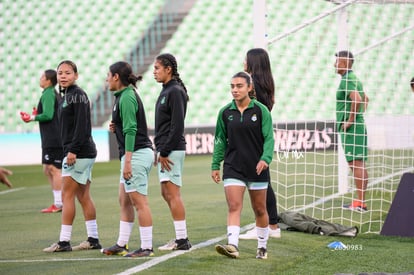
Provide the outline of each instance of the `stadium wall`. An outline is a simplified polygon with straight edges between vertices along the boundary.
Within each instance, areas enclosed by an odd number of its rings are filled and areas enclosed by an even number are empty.
[[[288,152],[300,152],[318,150],[335,150],[337,142],[336,137],[335,123],[332,121],[308,121],[306,122],[288,122],[275,124],[275,152],[279,153]],[[414,148],[414,129],[405,127],[401,127],[401,125],[414,125],[414,116],[408,116],[404,115],[396,116],[388,115],[386,116],[367,116],[366,118],[368,133],[368,144],[370,149],[393,149]],[[37,132],[23,134],[19,133],[11,134],[4,134],[0,135],[0,165],[18,165],[41,164],[41,159],[40,134]],[[187,155],[205,155],[212,154],[214,146],[214,126],[202,126],[198,127],[187,127],[185,130],[185,136],[187,144]],[[113,159],[118,159],[118,147],[114,135],[111,135],[106,129],[98,128],[94,128],[92,134],[98,149],[97,162],[104,162]],[[153,141],[153,130],[150,130],[150,137]]]
[[[6,133],[0,135],[0,166],[11,165],[24,165],[41,164],[41,154],[42,154],[40,132],[34,132],[32,133]],[[104,129],[94,128],[92,131],[92,135],[97,147],[98,153],[96,161],[101,162],[109,161],[109,135],[108,130]]]

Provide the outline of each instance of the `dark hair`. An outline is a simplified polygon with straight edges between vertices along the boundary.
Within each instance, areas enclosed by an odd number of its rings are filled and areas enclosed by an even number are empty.
[[[57,68],[59,68],[62,64],[66,64],[72,67],[72,68],[75,73],[79,73],[78,72],[76,64],[72,61],[68,60],[63,60],[65,61],[60,62]]]
[[[48,80],[50,80],[53,86],[56,86],[57,82],[57,72],[55,70],[51,69],[48,69],[44,71],[45,78]]]
[[[251,76],[254,82],[255,90],[264,91],[265,102],[260,102],[267,106],[270,111],[275,103],[275,86],[273,77],[271,69],[270,60],[268,53],[264,49],[260,48],[253,48],[248,51],[246,55],[246,67],[247,72],[251,74]]]
[[[413,77],[410,82],[410,85],[413,89],[414,87],[414,77]]]
[[[354,56],[353,56],[352,52],[345,50],[344,50],[337,52],[335,55],[336,57],[347,58],[353,61],[354,60]]]
[[[354,54],[353,56],[352,52],[345,50],[344,50],[337,52],[335,55],[336,57],[341,58],[347,58],[348,60],[347,65],[348,63],[348,65],[350,69],[353,65],[354,61]]]
[[[246,72],[239,72],[234,75],[233,75],[232,79],[235,78],[244,78],[246,81],[247,85],[252,85],[252,90],[249,91],[249,97],[252,98],[256,98],[256,94],[255,92],[253,80],[251,76],[251,75]]]
[[[120,61],[113,64],[109,67],[109,69],[112,75],[118,74],[120,79],[121,83],[126,86],[130,85],[130,84],[136,88],[136,82],[142,80],[142,76],[137,76],[133,74],[131,65],[129,63],[122,61]]]
[[[186,89],[185,85],[181,79],[179,74],[178,71],[178,67],[176,59],[173,55],[168,53],[164,53],[157,56],[156,59],[158,61],[165,67],[171,67],[172,71],[172,79],[175,79],[183,88],[187,96],[187,101],[189,101],[189,97],[187,91],[187,87]]]
[[[232,79],[235,78],[243,78],[245,79],[247,84],[249,85],[253,84],[253,81],[250,75],[246,72],[239,72],[232,76]]]

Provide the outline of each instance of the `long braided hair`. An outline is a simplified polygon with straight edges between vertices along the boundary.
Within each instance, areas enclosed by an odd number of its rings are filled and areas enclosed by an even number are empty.
[[[187,89],[185,85],[182,80],[181,81],[180,75],[178,72],[178,67],[176,59],[173,55],[168,53],[163,53],[165,54],[160,54],[160,55],[156,57],[156,60],[160,62],[164,67],[171,67],[172,71],[172,79],[175,79],[183,88],[186,94],[186,98],[188,102],[189,101],[189,97],[187,91]]]

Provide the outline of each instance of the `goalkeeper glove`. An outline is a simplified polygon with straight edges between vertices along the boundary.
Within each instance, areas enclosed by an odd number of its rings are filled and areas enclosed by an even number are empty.
[[[20,112],[21,119],[25,122],[27,123],[34,120],[34,116],[29,114],[25,112]]]
[[[32,114],[34,116],[36,116],[38,113],[37,108],[35,107],[33,107]]]

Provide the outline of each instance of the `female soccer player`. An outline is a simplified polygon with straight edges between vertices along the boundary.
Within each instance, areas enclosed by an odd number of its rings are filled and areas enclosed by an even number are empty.
[[[49,69],[43,72],[38,83],[43,90],[37,108],[34,108],[32,114],[21,112],[21,117],[24,122],[37,121],[39,122],[39,126],[41,138],[43,171],[47,178],[52,189],[54,199],[54,203],[49,207],[41,210],[42,213],[54,213],[62,211],[61,176],[61,172],[63,155],[63,151],[58,118],[58,107],[61,100],[60,95],[56,92],[55,87],[57,83],[57,74],[55,70]]]
[[[220,183],[220,164],[224,159],[223,174],[224,190],[228,206],[227,227],[228,244],[224,245],[216,245],[216,252],[232,258],[239,258],[238,244],[240,229],[240,217],[243,204],[243,196],[247,187],[249,193],[253,210],[255,214],[258,245],[256,259],[267,259],[267,251],[268,229],[269,220],[266,208],[266,192],[269,182],[269,171],[268,167],[272,160],[274,145],[272,118],[266,106],[254,99],[249,97],[249,93],[253,90],[253,81],[247,72],[239,72],[231,78],[231,89],[233,101],[222,108],[219,112],[216,126],[214,148],[212,162],[212,171],[211,175],[214,182]]]
[[[253,80],[255,93],[258,101],[267,106],[268,110],[271,111],[274,105],[275,101],[274,95],[275,91],[273,77],[271,69],[269,54],[263,48],[253,48],[247,52],[244,64],[244,71],[250,74]],[[281,232],[277,225],[278,218],[276,198],[270,179],[267,190],[266,206],[269,217],[269,237],[277,238],[281,238]],[[241,235],[240,234],[240,239],[257,239],[256,228],[254,228]]]
[[[92,137],[91,119],[90,110],[90,103],[87,95],[75,82],[78,77],[78,73],[76,64],[68,60],[64,60],[58,65],[57,72],[57,78],[61,91],[64,95],[63,101],[60,107],[60,113],[61,135],[63,144],[64,154],[62,174],[63,181],[62,190],[63,205],[62,214],[62,221],[59,242],[53,244],[49,247],[44,249],[45,252],[62,252],[74,250],[101,249],[99,241],[95,206],[90,194],[90,189],[92,170],[97,153],[96,147]],[[82,207],[86,225],[88,239],[79,245],[72,248],[70,243],[72,231],[72,226],[75,216],[75,198],[76,196]]]
[[[173,219],[176,238],[163,246],[159,247],[159,250],[189,250],[191,245],[188,239],[184,204],[181,197],[180,190],[182,183],[182,176],[183,164],[185,156],[186,144],[184,136],[184,122],[186,114],[188,97],[186,88],[180,77],[177,68],[177,61],[173,55],[166,53],[158,56],[155,61],[153,74],[156,81],[163,84],[163,87],[156,102],[155,111],[155,136],[154,141],[158,154],[154,162],[158,167],[158,174],[161,185],[161,192],[164,199],[168,205]]]
[[[143,77],[134,75],[130,64],[120,61],[110,66],[106,81],[108,84],[109,90],[114,92],[115,100],[112,115],[112,121],[109,126],[111,132],[115,133],[117,139],[119,150],[119,155],[121,162],[121,171],[119,189],[119,199],[121,210],[121,216],[117,243],[111,247],[102,249],[102,253],[109,255],[120,255],[128,257],[136,257],[153,256],[152,237],[152,217],[147,197],[148,191],[148,178],[154,159],[154,154],[152,148],[152,143],[148,136],[146,118],[143,104],[139,96],[135,90],[137,81]],[[141,246],[138,250],[128,253],[128,244],[134,223],[135,216],[134,206],[137,212],[140,234]]]

